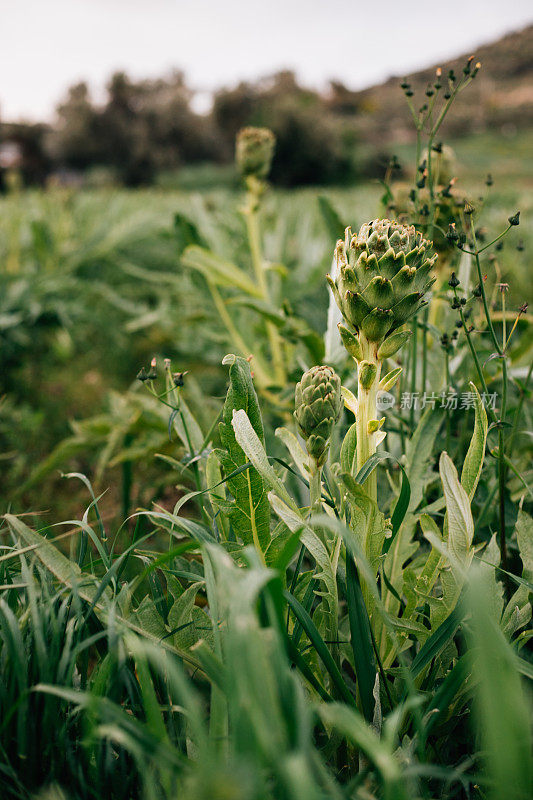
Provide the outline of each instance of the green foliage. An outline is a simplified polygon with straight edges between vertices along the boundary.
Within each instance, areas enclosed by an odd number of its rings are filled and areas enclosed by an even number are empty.
[[[220,438],[223,449],[218,452],[219,459],[227,477],[227,485],[234,497],[235,502],[228,515],[237,535],[241,537],[245,544],[253,543],[263,553],[270,541],[270,533],[268,503],[262,477],[254,466],[241,472],[237,471],[248,463],[244,452],[236,437],[233,425],[235,411],[243,410],[246,414],[252,429],[261,443],[264,442],[263,425],[257,398],[252,381],[249,365],[244,359],[231,355],[226,357],[225,363],[229,364],[230,383],[220,426]]]
[[[465,223],[466,241],[450,245],[446,257],[454,277],[441,275],[428,309],[419,312],[413,324],[372,349],[345,326],[340,335],[360,365],[358,377],[340,346],[335,303],[328,308],[324,282],[341,219],[369,218],[367,198],[338,194],[330,200],[267,193],[262,176],[247,180],[240,214],[230,194],[197,198],[148,194],[142,214],[133,195],[27,195],[23,215],[13,198],[4,202],[10,224],[1,236],[3,307],[0,319],[7,396],[0,409],[0,432],[8,468],[0,540],[0,795],[8,800],[164,800],[230,797],[239,800],[392,800],[529,797],[532,777],[531,724],[533,548],[529,387],[531,350],[522,313],[509,319],[509,298],[490,289],[496,277],[477,238],[480,224]],[[410,221],[427,231],[438,223],[438,185],[430,182],[428,213]],[[124,120],[131,87],[117,81],[112,101]],[[60,442],[68,408],[86,419],[74,419],[71,436]],[[380,310],[388,287],[380,283],[367,295]],[[95,376],[111,390],[105,407],[98,391],[91,395]],[[430,399],[404,408],[407,390]],[[487,252],[502,239],[497,226],[487,237]],[[309,442],[318,429],[322,440],[319,457]],[[50,477],[56,469],[72,470],[53,485]],[[53,515],[32,513],[55,503]]]

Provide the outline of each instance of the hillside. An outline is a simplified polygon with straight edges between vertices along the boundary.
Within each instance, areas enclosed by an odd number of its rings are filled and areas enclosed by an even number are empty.
[[[495,42],[479,47],[475,52],[475,59],[481,62],[482,67],[475,80],[457,100],[450,120],[442,130],[449,136],[454,136],[483,131],[519,131],[533,127],[533,24],[522,31],[509,34]],[[356,124],[361,137],[366,140],[383,143],[409,141],[413,136],[412,124],[405,100],[399,86],[404,75],[392,77],[383,83],[359,92],[350,93],[354,105],[360,112],[357,116]],[[441,66],[445,77],[449,69],[454,69],[460,75],[467,58],[473,53],[465,53],[458,57],[406,76],[413,88],[418,107],[425,101],[424,93],[428,83],[434,82],[436,68]]]

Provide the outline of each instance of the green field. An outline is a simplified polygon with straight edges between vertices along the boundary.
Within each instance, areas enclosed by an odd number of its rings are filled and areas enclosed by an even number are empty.
[[[25,423],[17,429],[17,442],[24,441],[23,453],[18,453],[8,421],[4,423],[7,456],[3,457],[14,486],[25,484],[30,466],[44,458],[69,431],[70,422],[92,416],[108,408],[110,390],[124,391],[133,381],[138,370],[153,354],[172,357],[180,368],[190,370],[201,386],[222,391],[223,382],[220,359],[225,344],[214,346],[206,332],[216,329],[211,299],[205,297],[180,264],[178,240],[174,230],[174,218],[179,212],[195,223],[214,251],[249,268],[244,223],[238,212],[241,197],[239,191],[215,187],[220,173],[199,169],[186,171],[182,180],[187,188],[196,182],[209,188],[197,191],[174,189],[125,190],[121,189],[28,191],[0,199],[0,257],[4,287],[0,315],[9,383],[3,415],[14,414]],[[375,181],[344,188],[269,191],[263,214],[265,256],[271,263],[284,265],[283,293],[319,336],[325,333],[327,295],[324,277],[330,266],[332,239],[319,210],[318,196],[327,196],[344,222],[354,227],[379,214],[382,187]],[[454,143],[459,171],[459,187],[480,210],[479,223],[489,238],[501,230],[510,214],[520,208],[524,223],[487,267],[494,280],[509,282],[508,305],[513,309],[532,296],[528,275],[533,233],[527,222],[532,202],[533,169],[527,155],[530,138],[526,133],[505,139],[484,134]],[[398,155],[407,169],[414,156],[412,148],[398,147]],[[483,181],[490,170],[495,184],[488,190]],[[50,506],[37,495],[38,508]],[[35,438],[37,426],[43,432]]]
[[[233,172],[198,168],[162,178],[155,188],[17,190],[0,198],[0,465],[2,472],[0,548],[0,796],[9,800],[309,800],[528,799],[532,783],[531,722],[533,549],[531,433],[531,330],[524,304],[531,296],[533,164],[527,159],[530,137],[510,131],[508,137],[482,134],[454,143],[458,165],[456,230],[474,255],[465,255],[441,233],[434,264],[430,245],[409,227],[379,226],[340,247],[336,290],[345,325],[342,345],[325,277],[344,228],[385,216],[382,183],[279,191],[251,181],[235,188]],[[415,204],[417,229],[438,234],[447,198],[437,187],[427,215]],[[398,147],[403,183],[413,183],[412,146]],[[388,391],[394,405],[379,412],[377,389]],[[434,396],[421,406],[403,404],[413,394]],[[326,363],[338,373],[311,368]]]

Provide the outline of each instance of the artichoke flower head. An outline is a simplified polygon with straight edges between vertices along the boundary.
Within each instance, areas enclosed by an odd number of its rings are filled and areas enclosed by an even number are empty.
[[[353,235],[350,228],[346,229],[344,241],[339,240],[335,249],[336,275],[335,281],[328,274],[328,280],[342,315],[356,333],[361,334],[370,342],[381,343],[415,314],[426,303],[424,296],[435,281],[431,274],[437,256],[432,254],[432,242],[426,239],[411,225],[406,225],[386,219],[378,219],[362,225],[358,235]]]
[[[294,416],[300,433],[305,441],[308,454],[315,459],[319,466],[323,464],[326,458],[332,431],[340,416],[343,405],[340,378],[330,366],[315,366],[305,372],[295,390],[295,407]]]
[[[274,133],[269,128],[245,127],[238,132],[236,140],[236,162],[240,172],[244,178],[254,178],[258,180],[264,180],[269,173],[274,153],[276,140]]]

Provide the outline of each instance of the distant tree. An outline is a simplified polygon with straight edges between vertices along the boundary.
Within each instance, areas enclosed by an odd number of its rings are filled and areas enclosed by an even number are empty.
[[[327,99],[327,104],[330,110],[336,113],[349,116],[353,116],[360,112],[361,108],[361,102],[358,93],[349,89],[342,82],[336,81],[331,81],[329,96]]]
[[[52,163],[45,146],[46,139],[49,133],[49,127],[43,124],[17,123],[0,123],[0,146],[5,145],[14,147],[20,155],[20,163],[16,164],[24,185],[44,183]],[[4,184],[3,174],[4,169],[0,164],[0,189]]]
[[[51,151],[58,163],[80,170],[97,165],[111,167],[126,185],[136,185],[151,182],[158,171],[172,169],[189,162],[219,160],[223,155],[223,148],[215,131],[212,118],[199,116],[191,109],[192,91],[187,87],[183,74],[176,72],[167,79],[133,81],[122,71],[113,75],[108,85],[106,102],[101,108],[93,105],[86,84],[78,84],[70,89],[66,101],[58,107],[58,124],[50,142]]]
[[[239,130],[249,124],[254,120],[258,106],[258,91],[256,86],[246,82],[242,82],[232,89],[223,89],[215,93],[212,112],[212,116],[216,128],[220,131],[228,155],[232,154],[236,136]]]
[[[101,130],[105,137],[104,154],[104,163],[115,168],[126,185],[135,185],[151,182],[155,173],[155,160],[151,152],[148,121],[142,111],[142,103],[143,89],[137,84],[133,84],[125,74],[120,72],[113,75],[108,85],[108,101],[99,115]]]
[[[269,127],[275,132],[277,141],[271,174],[272,182],[286,186],[344,181],[354,176],[353,152],[355,143],[347,121],[331,111],[326,99],[316,92],[300,86],[293,72],[283,71],[254,84],[242,83],[234,89],[218,91],[215,96],[212,114],[216,125],[220,130],[226,148],[231,151],[237,130],[246,125],[256,125]]]
[[[86,83],[79,83],[69,88],[66,100],[57,107],[57,123],[49,138],[48,144],[50,152],[54,160],[65,166],[82,170],[94,164],[104,162],[104,140],[98,112],[92,104],[88,88]]]

